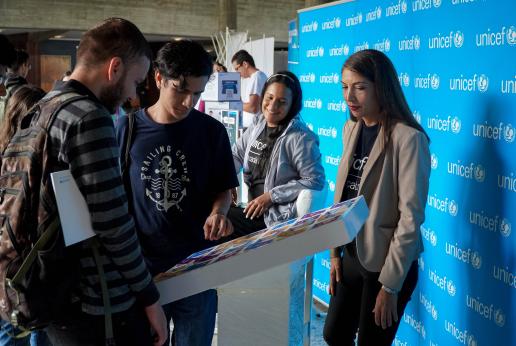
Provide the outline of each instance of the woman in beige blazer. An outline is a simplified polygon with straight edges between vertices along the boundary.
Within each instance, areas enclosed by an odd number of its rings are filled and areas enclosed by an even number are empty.
[[[346,246],[331,250],[330,290],[331,298],[324,330],[324,338],[329,345],[355,345],[354,340],[358,330],[358,345],[391,345],[404,310],[417,283],[417,258],[423,250],[420,227],[424,220],[424,213],[428,190],[430,167],[429,140],[424,130],[414,119],[401,89],[394,66],[387,56],[377,50],[364,50],[351,55],[342,68],[342,80],[343,94],[350,112],[350,118],[344,126],[344,151],[338,172],[335,196],[335,202],[363,195],[370,209],[370,214],[363,228],[354,241]]]

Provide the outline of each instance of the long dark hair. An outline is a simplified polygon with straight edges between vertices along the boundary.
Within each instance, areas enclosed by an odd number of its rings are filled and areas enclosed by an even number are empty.
[[[279,123],[277,127],[267,133],[268,134],[265,141],[266,145],[261,154],[258,164],[258,168],[260,173],[264,172],[268,165],[272,150],[277,139],[285,130],[292,119],[297,115],[298,115],[302,107],[302,91],[300,83],[297,77],[292,72],[286,71],[280,71],[269,77],[262,90],[261,97],[261,106],[262,108],[266,92],[269,86],[274,83],[278,83],[282,84],[291,91],[292,97],[292,102],[285,118]]]
[[[385,130],[386,139],[384,137],[386,144],[389,140],[391,131],[395,123],[399,121],[424,133],[430,142],[428,135],[421,125],[416,121],[409,107],[400,85],[395,68],[390,59],[383,53],[377,50],[367,49],[355,53],[348,58],[342,67],[341,74],[346,69],[358,73],[374,84],[377,101],[380,107],[380,124]],[[350,114],[351,120],[357,121],[356,117]]]
[[[15,133],[23,116],[27,113],[29,109],[37,103],[46,93],[41,88],[31,85],[22,85],[11,95],[7,103],[4,117],[0,125],[0,155],[4,151],[8,143]]]

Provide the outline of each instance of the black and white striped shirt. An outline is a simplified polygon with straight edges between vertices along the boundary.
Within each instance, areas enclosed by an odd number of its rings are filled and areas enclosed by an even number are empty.
[[[71,80],[63,86],[61,90],[53,90],[45,97],[51,97],[65,89],[71,89],[81,95],[89,95],[88,99],[80,100],[68,105],[58,113],[50,132],[52,157],[57,157],[59,164],[68,165],[76,182],[88,205],[93,227],[101,243],[101,257],[106,275],[113,312],[125,311],[137,301],[145,307],[159,300],[159,294],[143,259],[133,220],[128,212],[127,199],[121,178],[119,162],[119,149],[117,144],[111,115],[90,90],[77,81]],[[83,247],[81,257],[81,296],[82,310],[90,314],[99,315],[104,313],[99,277],[91,249]]]

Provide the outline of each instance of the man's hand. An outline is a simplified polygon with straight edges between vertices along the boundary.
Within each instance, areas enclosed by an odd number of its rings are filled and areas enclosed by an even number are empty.
[[[236,206],[237,204],[238,198],[238,194],[236,186],[235,188],[231,189],[231,193],[232,201],[233,206]]]
[[[166,318],[163,310],[161,306],[158,302],[144,308],[144,310],[152,330],[154,335],[153,346],[162,346],[165,342],[167,338],[167,327]]]
[[[269,192],[265,192],[265,193],[249,202],[248,203],[243,212],[246,214],[246,218],[254,219],[255,217],[259,217],[264,214],[264,213],[272,204],[271,196]]]
[[[384,329],[392,326],[394,322],[398,322],[397,305],[397,294],[387,293],[384,289],[380,289],[376,299],[376,303],[373,311],[376,325],[380,326]]]
[[[206,240],[212,240],[210,241],[218,240],[223,237],[225,237],[233,233],[233,226],[231,222],[224,214],[218,213],[212,213],[207,219],[203,227],[204,231],[204,235]]]
[[[339,257],[331,257],[330,278],[329,293],[331,296],[335,296],[336,292],[336,286],[337,282],[340,282],[342,273],[341,262],[341,258]]]

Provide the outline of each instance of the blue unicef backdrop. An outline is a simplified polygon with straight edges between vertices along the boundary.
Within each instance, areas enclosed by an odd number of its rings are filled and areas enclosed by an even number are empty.
[[[405,313],[394,345],[516,345],[516,227],[516,182],[516,0],[409,0],[389,1],[369,0],[337,3],[328,6],[299,12],[298,21],[289,22],[289,66],[299,77],[303,87],[304,99],[303,118],[319,136],[329,187],[334,193],[336,174],[342,151],[342,127],[349,114],[342,97],[340,82],[340,69],[347,57],[358,50],[372,48],[385,52],[395,64],[399,79],[414,115],[431,137],[432,169],[425,223],[422,228],[425,250],[419,261],[419,284]],[[314,290],[316,298],[327,303],[329,267],[327,252],[316,256]],[[332,203],[333,192],[326,203]]]

